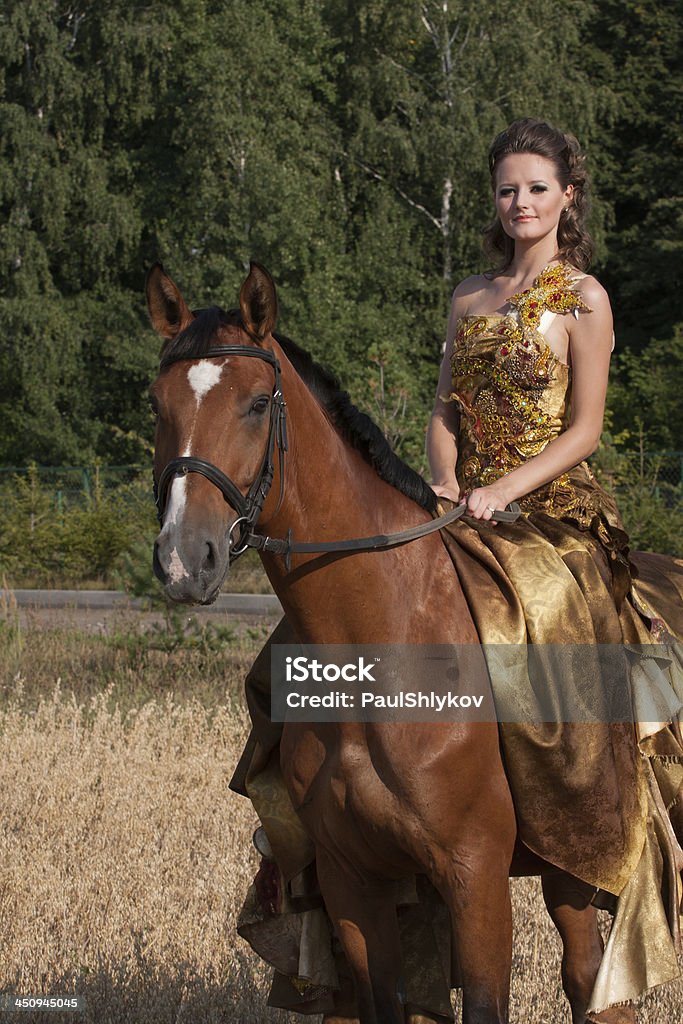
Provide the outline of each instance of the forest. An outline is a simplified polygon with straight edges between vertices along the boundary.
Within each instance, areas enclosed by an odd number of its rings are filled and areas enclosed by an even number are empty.
[[[608,289],[615,309],[617,342],[606,427],[618,453],[682,449],[680,380],[683,376],[683,61],[683,0],[174,0],[3,0],[0,20],[0,466],[145,465],[153,435],[145,392],[157,364],[158,344],[147,324],[143,298],[145,270],[159,258],[194,305],[234,305],[250,257],[266,265],[278,285],[281,307],[280,329],[335,371],[356,402],[373,415],[402,456],[422,470],[425,427],[434,392],[451,291],[461,277],[486,267],[480,236],[492,210],[486,155],[492,137],[515,116],[538,115],[577,135],[588,153],[593,182],[594,271]]]

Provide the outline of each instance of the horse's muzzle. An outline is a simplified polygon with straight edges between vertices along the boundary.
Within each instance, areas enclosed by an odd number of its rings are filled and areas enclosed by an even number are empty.
[[[219,594],[221,585],[227,573],[229,564],[227,545],[219,545],[211,538],[181,537],[176,530],[163,529],[154,544],[153,567],[155,575],[163,585],[167,597],[174,602],[193,604],[211,604]]]

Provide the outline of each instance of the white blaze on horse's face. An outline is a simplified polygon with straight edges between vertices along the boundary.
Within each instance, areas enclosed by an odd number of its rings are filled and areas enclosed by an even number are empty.
[[[167,532],[179,525],[186,502],[187,477],[183,475],[175,478],[172,482],[165,512],[162,533]],[[168,576],[172,583],[177,583],[189,576],[187,572],[176,547],[171,551],[168,569]],[[187,457],[192,450],[189,442],[182,454]]]
[[[224,364],[218,364],[215,362],[207,360],[203,360],[198,363],[190,367],[188,371],[188,379],[195,395],[197,405],[198,407],[204,397],[218,382],[221,376]]]
[[[220,380],[225,363],[219,364],[210,360],[202,360],[188,368],[187,377],[195,397],[197,412],[204,397]],[[187,498],[187,478],[183,475],[175,478],[171,485],[166,508],[162,533],[180,526]],[[176,547],[171,552],[168,573],[170,581],[176,583],[189,576]],[[190,437],[182,453],[183,458],[192,455],[192,444],[193,426]]]

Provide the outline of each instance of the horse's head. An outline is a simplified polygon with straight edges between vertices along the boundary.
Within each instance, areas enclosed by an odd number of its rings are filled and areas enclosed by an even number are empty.
[[[279,365],[272,352],[272,331],[276,323],[277,303],[273,281],[264,269],[254,263],[240,293],[240,310],[226,312],[217,308],[192,312],[174,283],[157,263],[147,278],[147,300],[152,326],[165,339],[159,375],[150,388],[150,400],[157,417],[154,469],[160,527],[154,550],[154,570],[171,600],[209,604],[217,595],[228,569],[231,551],[239,550],[241,539],[260,514],[276,469],[274,454],[283,433],[284,406],[279,388]]]

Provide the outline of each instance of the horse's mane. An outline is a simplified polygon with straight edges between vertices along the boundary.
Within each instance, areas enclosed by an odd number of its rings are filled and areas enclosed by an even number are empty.
[[[378,476],[431,513],[436,511],[437,497],[421,476],[404,462],[393,450],[380,429],[371,418],[356,407],[333,373],[313,360],[311,355],[290,339],[278,333],[273,335],[300,377],[323,408],[334,426],[345,440],[355,449],[376,472]],[[243,326],[239,310],[222,310],[216,306],[195,312],[195,319],[177,337],[166,342],[161,352],[161,368],[183,359],[201,358],[209,355],[219,326]]]
[[[215,305],[209,308],[192,311],[194,318],[188,326],[176,336],[166,341],[162,347],[160,357],[160,368],[162,369],[175,362],[185,359],[195,359],[207,356],[214,342],[215,336],[221,326],[243,326],[240,310],[223,310]]]

